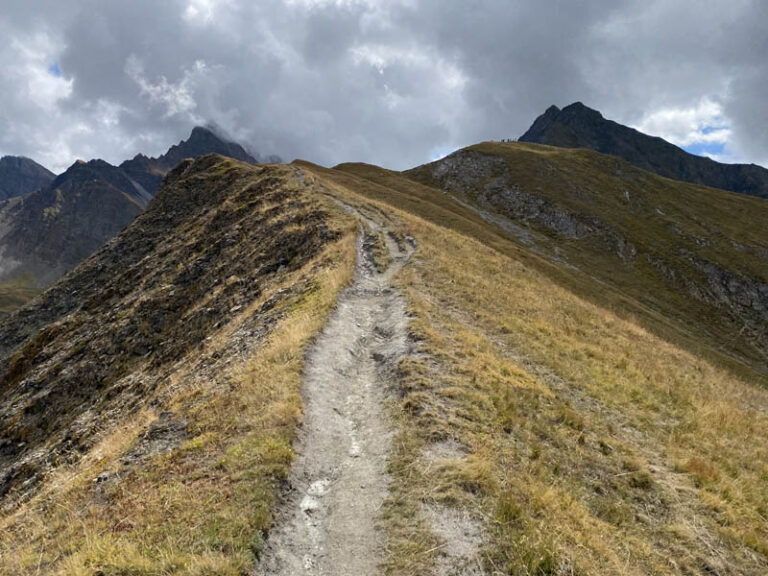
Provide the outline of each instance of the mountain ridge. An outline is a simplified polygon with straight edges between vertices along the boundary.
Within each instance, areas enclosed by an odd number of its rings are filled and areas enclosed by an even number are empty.
[[[249,163],[258,161],[241,146],[218,135],[211,128],[195,127],[188,138],[170,147],[165,154],[154,159],[140,154],[116,167],[101,159],[77,160],[64,173],[51,179],[48,184],[13,202],[0,203],[0,283],[17,287],[22,283],[16,294],[0,296],[0,309],[22,301],[33,290],[46,287],[87,257],[126,226],[149,205],[166,174],[185,158],[216,153]]]
[[[754,321],[743,329],[738,306],[764,314],[765,295],[717,306],[717,294],[734,283],[697,266],[704,260],[731,272],[765,274],[765,234],[756,222],[768,208],[760,199],[666,179],[596,151],[520,143],[482,143],[404,174],[365,164],[254,166],[216,156],[183,161],[167,176],[158,197],[128,227],[43,294],[0,324],[0,543],[2,575],[33,574],[297,574],[310,566],[331,574],[352,574],[364,541],[366,574],[380,564],[392,576],[471,573],[540,574],[622,574],[650,574],[764,574],[768,568],[765,448],[768,444],[767,362],[753,352]],[[349,544],[362,524],[368,536]]]
[[[689,326],[698,326],[703,334],[717,330],[712,342],[728,341],[749,358],[748,362],[768,375],[768,242],[759,223],[768,219],[768,208],[762,199],[660,177],[630,165],[625,160],[582,148],[550,147],[529,143],[484,143],[465,148],[437,161],[405,172],[409,177],[442,190],[533,250],[559,265],[564,265],[592,276],[669,317],[686,317]]]
[[[737,193],[768,198],[768,169],[754,164],[723,164],[708,158],[691,154],[659,137],[651,136],[603,117],[601,113],[578,101],[562,109],[552,105],[539,117],[517,141],[535,143],[568,148],[585,148],[620,157],[640,168],[674,179],[726,190]]]
[[[0,159],[0,201],[6,200],[13,197],[26,195],[50,183],[56,177],[51,171],[29,158],[18,156],[5,156]]]

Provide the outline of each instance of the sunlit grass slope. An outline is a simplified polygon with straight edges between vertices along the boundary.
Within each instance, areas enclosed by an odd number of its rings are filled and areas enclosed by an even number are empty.
[[[414,316],[410,327],[418,349],[401,363],[401,378],[393,408],[399,428],[391,464],[394,490],[381,519],[388,536],[388,574],[426,574],[447,552],[426,511],[435,506],[468,511],[483,526],[485,539],[478,559],[488,574],[764,574],[768,569],[768,393],[755,371],[734,372],[708,351],[699,354],[659,336],[663,329],[651,330],[626,313],[627,297],[615,297],[608,288],[582,296],[586,283],[572,282],[536,257],[442,195],[391,172],[359,165],[333,171],[301,164],[326,182],[330,191],[388,217],[394,230],[414,237],[419,248],[398,279]],[[656,326],[657,318],[649,315],[642,323]]]
[[[581,149],[565,149],[532,144],[491,142],[469,147],[435,163],[409,171],[407,176],[443,189],[452,196],[517,224],[532,239],[532,249],[577,268],[581,273],[632,299],[644,315],[657,313],[667,321],[675,322],[695,338],[768,375],[768,231],[768,204],[764,200],[667,179],[636,168],[621,159]]]

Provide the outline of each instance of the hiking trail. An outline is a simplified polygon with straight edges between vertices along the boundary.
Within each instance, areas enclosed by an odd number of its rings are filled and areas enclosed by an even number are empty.
[[[357,261],[353,283],[341,292],[335,310],[307,354],[302,391],[305,405],[304,424],[295,448],[297,454],[289,480],[289,487],[280,506],[259,565],[258,574],[265,576],[334,576],[345,575],[366,576],[375,574],[381,559],[381,539],[377,534],[375,522],[388,491],[389,479],[386,469],[392,430],[384,413],[387,391],[399,359],[407,352],[406,313],[404,300],[391,284],[392,277],[408,260],[413,248],[405,242],[402,247],[389,231],[351,207],[344,207],[361,221],[357,244]],[[373,251],[377,237],[383,238],[392,261],[384,272],[379,272],[374,264]]]

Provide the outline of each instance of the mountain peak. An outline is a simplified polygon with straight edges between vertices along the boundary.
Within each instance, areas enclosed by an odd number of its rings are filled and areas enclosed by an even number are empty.
[[[221,140],[228,140],[218,135],[216,130],[211,126],[202,126],[198,125],[193,128],[190,135],[190,140],[201,137],[206,137],[213,136]]]
[[[640,168],[666,177],[749,195],[768,197],[768,170],[755,165],[733,164],[720,164],[708,158],[693,155],[662,139],[641,133],[634,129],[604,118],[600,112],[578,101],[560,110],[552,106],[536,119],[529,129],[520,137],[518,141],[570,148],[585,148],[622,158]]]
[[[116,167],[101,159],[92,159],[87,161],[83,159],[78,159],[61,174],[54,180],[58,181],[64,178],[69,177],[73,174],[81,172],[90,172],[94,171],[99,172],[112,169],[116,169]]]
[[[580,101],[575,101],[562,109],[563,112],[568,110],[573,111],[580,111],[584,110],[591,111],[595,111],[595,110],[587,106]]]
[[[132,159],[124,162],[119,166],[132,180],[151,195],[155,193],[160,185],[163,176],[185,159],[190,158],[196,158],[213,153],[250,163],[259,162],[239,144],[234,142],[214,125],[195,126],[186,140],[181,140],[178,144],[171,146],[165,154],[157,157],[149,157],[139,153]]]
[[[579,116],[586,117],[603,118],[602,114],[597,110],[587,106],[579,101],[577,101],[565,107],[560,111],[560,115],[569,116]]]
[[[214,153],[250,163],[257,163],[257,159],[247,152],[240,144],[231,141],[218,130],[213,127],[205,126],[195,126],[192,130],[189,138],[170,148],[166,154],[154,159],[168,171],[185,158],[194,158],[208,154]]]
[[[63,173],[54,179],[48,189],[53,190],[58,189],[68,194],[73,190],[81,190],[83,186],[96,184],[106,190],[110,189],[126,195],[143,207],[149,202],[151,196],[137,186],[123,170],[101,159],[92,159],[88,161],[78,159]]]
[[[30,158],[19,156],[5,156],[0,159],[0,201],[13,197],[28,194],[48,184],[55,178],[54,174]]]

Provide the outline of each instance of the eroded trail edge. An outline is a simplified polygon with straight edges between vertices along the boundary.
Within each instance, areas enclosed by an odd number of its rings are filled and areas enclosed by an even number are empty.
[[[386,469],[392,431],[385,415],[387,389],[399,360],[407,351],[406,313],[404,300],[391,284],[391,278],[406,262],[412,250],[407,244],[400,245],[391,234],[375,222],[348,207],[361,220],[361,229],[357,243],[357,263],[353,284],[342,292],[335,311],[307,355],[303,388],[305,407],[304,426],[296,447],[297,455],[289,481],[289,487],[264,551],[258,573],[266,576],[289,575],[374,575],[380,561],[381,538],[377,537],[376,520],[379,510],[387,495],[389,480]],[[373,251],[377,238],[383,239],[392,261],[384,272],[379,272],[374,264]]]

